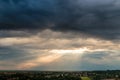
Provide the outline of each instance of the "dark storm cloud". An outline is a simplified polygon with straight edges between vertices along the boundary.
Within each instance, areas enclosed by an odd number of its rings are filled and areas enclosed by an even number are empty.
[[[117,3],[119,3],[120,1],[114,0],[104,0],[106,1],[100,0],[102,1],[94,0],[84,0],[86,1],[80,0],[75,0],[77,1],[71,0],[16,0],[0,0],[0,30],[31,30],[29,31],[36,30],[40,29],[38,30],[48,29],[60,31],[70,31],[83,33],[91,35],[108,39],[119,39],[120,37],[120,22],[119,24],[120,18],[120,9]]]
[[[12,31],[8,30],[10,31],[6,30],[1,30],[0,33],[0,38],[4,38],[15,37],[27,37],[32,35],[34,33],[31,33],[27,31]]]

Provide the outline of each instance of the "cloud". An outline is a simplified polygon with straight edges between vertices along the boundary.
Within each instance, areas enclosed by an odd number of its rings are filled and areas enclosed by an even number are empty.
[[[120,21],[119,13],[120,13],[119,9],[119,4],[120,2],[117,0],[100,0],[102,1],[94,0],[84,0],[86,1],[79,0],[73,1],[75,0],[65,0],[67,1],[62,0],[58,1],[54,0],[48,1],[50,0],[34,0],[36,1],[30,0],[21,0],[17,1],[13,0],[1,0],[0,3],[0,26],[0,30],[27,30],[31,32],[35,30],[37,32],[38,32],[45,29],[49,29],[57,31],[64,32],[68,31],[77,32],[85,34],[103,38],[108,39],[120,39],[120,34],[119,19]]]
[[[120,59],[119,54],[120,44],[119,46],[120,32],[120,22],[119,24],[120,16],[119,18],[120,10],[120,1],[118,0],[75,0],[77,1],[71,0],[16,0],[0,0],[0,69],[23,69],[56,70],[83,70],[102,69],[108,69],[108,67],[111,69],[117,69],[120,67],[119,63]]]
[[[43,31],[42,31],[35,35],[24,37],[20,38],[22,37],[6,37],[0,38],[0,46],[10,46],[10,47],[12,46],[21,47],[22,50],[22,48],[37,49],[43,49],[41,50],[50,49],[76,49],[86,47],[90,49],[106,49],[106,48],[110,50],[113,49],[118,50],[120,46],[119,45],[117,42],[113,42],[109,40],[107,40],[91,37],[87,37],[86,35],[86,37],[82,35],[76,34],[69,32],[68,32],[65,34],[61,32],[58,32],[50,30],[45,30]],[[52,35],[49,35],[50,34]]]
[[[58,32],[50,30],[45,30],[40,32],[35,35],[20,37],[1,37],[0,40],[0,69],[24,69],[29,69],[29,70],[33,69],[38,70],[36,69],[43,70],[73,70],[88,69],[93,68],[93,66],[97,65],[97,67],[94,69],[100,69],[104,67],[105,68],[104,64],[111,64],[112,66],[118,64],[116,63],[120,60],[119,53],[120,46],[119,44],[109,40],[99,39],[101,38],[87,37],[80,37],[84,35],[81,35],[69,32],[65,32],[67,33],[65,34],[62,32]],[[11,34],[17,32],[10,32]],[[90,68],[86,66],[89,64]],[[99,67],[100,64],[101,67]]]

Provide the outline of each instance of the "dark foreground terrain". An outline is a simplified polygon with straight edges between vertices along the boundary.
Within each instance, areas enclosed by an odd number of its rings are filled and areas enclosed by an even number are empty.
[[[60,72],[44,71],[0,71],[0,80],[120,80],[120,71],[118,70],[109,70],[105,71],[89,71],[73,72]]]

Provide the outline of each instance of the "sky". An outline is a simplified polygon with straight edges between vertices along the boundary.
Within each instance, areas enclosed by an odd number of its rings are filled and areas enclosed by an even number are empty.
[[[28,70],[51,71],[73,71],[94,70],[113,70],[120,69],[120,0],[0,0],[0,70]]]

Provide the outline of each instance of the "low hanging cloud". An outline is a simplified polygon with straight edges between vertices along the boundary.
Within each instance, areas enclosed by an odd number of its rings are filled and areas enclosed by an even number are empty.
[[[110,50],[111,49],[119,49],[120,47],[118,43],[120,42],[115,42],[108,40],[101,39],[88,37],[86,35],[86,37],[82,35],[79,35],[79,38],[78,35],[73,33],[74,34],[70,33],[71,32],[65,34],[61,32],[55,32],[51,30],[45,30],[41,32],[36,35],[24,37],[20,38],[22,37],[6,37],[0,38],[0,46],[16,47],[19,46],[17,47],[21,47],[20,49],[22,49],[23,46],[23,50],[24,48],[28,48],[35,49],[35,48],[44,50],[47,49],[73,49],[86,47],[92,49],[102,49],[106,48]]]
[[[19,70],[23,69],[28,70],[70,70],[92,70],[93,66],[95,70],[96,69],[106,69],[108,68],[102,65],[108,64],[107,65],[111,66],[110,70],[111,69],[114,68],[115,70],[115,66],[113,65],[117,65],[120,59],[119,54],[120,45],[110,40],[98,39],[99,38],[89,37],[82,37],[84,35],[79,35],[80,37],[76,37],[79,36],[74,34],[76,33],[66,32],[66,34],[62,33],[64,32],[58,32],[50,30],[45,30],[40,32],[35,35],[20,37],[1,37],[0,40],[0,69],[4,70],[8,69],[12,70],[14,69]],[[109,60],[109,64],[108,62]],[[89,67],[88,65],[89,63]]]
[[[119,13],[120,15],[120,10],[119,6],[120,2],[119,0],[83,0],[75,0],[77,1],[71,0],[47,0],[34,0],[36,1],[30,0],[18,0],[20,1],[12,0],[0,0],[0,30],[16,30],[20,31],[23,30],[27,31],[26,30],[32,33],[34,33],[33,31],[37,32],[41,31],[45,29],[50,29],[56,31],[64,32],[69,31],[67,32],[71,31],[76,33],[77,32],[88,35],[93,35],[91,36],[99,37],[107,39],[120,39],[120,26],[119,19],[120,21]]]

